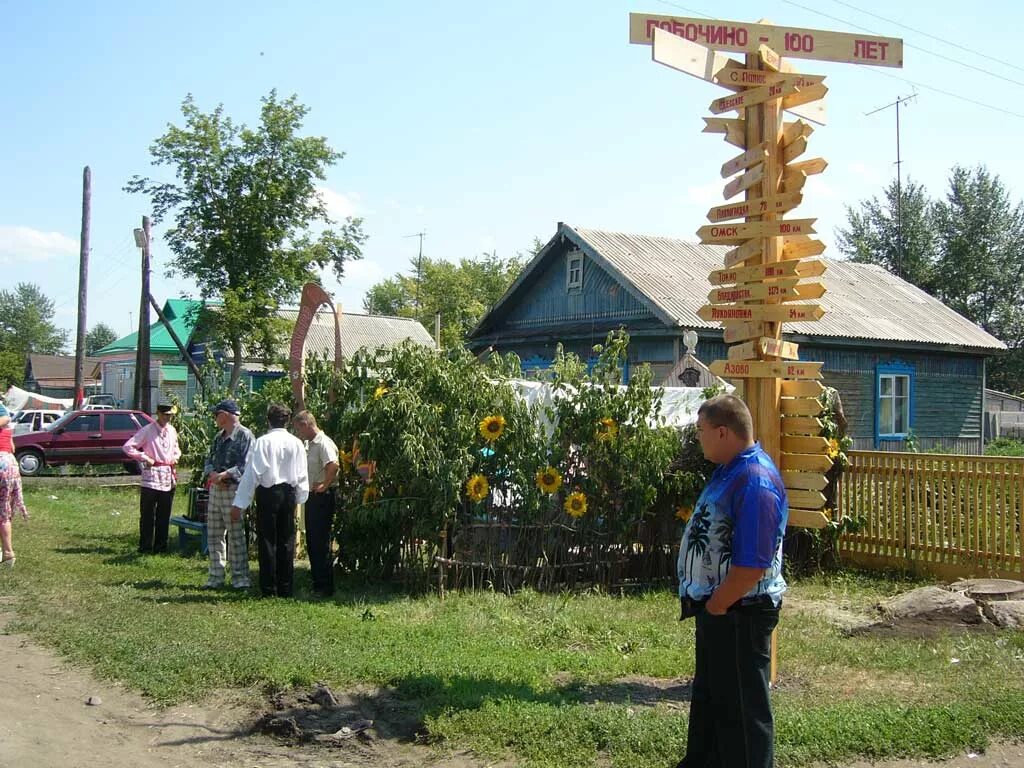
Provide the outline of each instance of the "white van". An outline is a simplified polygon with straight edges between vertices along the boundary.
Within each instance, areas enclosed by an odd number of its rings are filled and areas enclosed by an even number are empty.
[[[14,435],[49,429],[58,420],[64,415],[64,411],[54,410],[47,410],[29,409],[16,412],[13,417],[11,423]]]

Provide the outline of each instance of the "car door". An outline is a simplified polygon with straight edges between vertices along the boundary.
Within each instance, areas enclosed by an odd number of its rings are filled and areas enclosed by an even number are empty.
[[[94,457],[102,455],[102,427],[100,413],[83,412],[78,414],[61,427],[58,433],[54,434],[46,458],[57,463],[68,462],[84,462],[93,461]]]
[[[137,433],[144,421],[138,420],[133,413],[101,411],[95,412],[102,415],[103,423],[103,436],[101,443],[103,450],[103,461],[111,463],[125,461],[127,457],[123,453],[124,443]]]

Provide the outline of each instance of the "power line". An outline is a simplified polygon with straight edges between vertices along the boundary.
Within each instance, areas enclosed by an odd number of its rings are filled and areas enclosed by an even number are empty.
[[[964,51],[1014,69],[1024,72],[1024,68],[1014,64],[959,44],[953,41],[937,36],[916,28],[879,15],[856,6],[843,0],[831,0],[834,2],[859,12],[873,17],[890,24],[906,29],[915,33],[957,48]]]
[[[1024,87],[1024,82],[1016,80],[982,68],[909,43],[904,42],[904,46],[984,74]],[[873,35],[879,35],[877,31],[862,26],[804,5],[793,0],[781,0],[785,3],[819,15]]]

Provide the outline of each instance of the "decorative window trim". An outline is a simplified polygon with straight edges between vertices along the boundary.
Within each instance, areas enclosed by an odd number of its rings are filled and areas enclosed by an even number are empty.
[[[877,365],[875,377],[875,414],[874,427],[876,448],[883,441],[903,441],[908,437],[913,428],[914,421],[915,387],[915,370],[913,366],[901,361],[892,361],[887,363]],[[907,381],[907,405],[906,430],[902,432],[896,432],[888,431],[888,425],[881,424],[882,400],[882,378],[905,377]]]
[[[566,258],[566,287],[567,291],[582,289],[583,285],[584,255],[581,251],[570,251]]]

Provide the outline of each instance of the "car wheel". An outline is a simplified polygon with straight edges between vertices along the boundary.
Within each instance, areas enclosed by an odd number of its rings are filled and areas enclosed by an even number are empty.
[[[33,476],[37,474],[46,466],[43,456],[40,452],[33,450],[27,450],[18,453],[16,457],[20,472],[24,476]]]
[[[123,467],[126,472],[131,475],[139,475],[141,472],[138,462],[132,461],[123,462]]]

